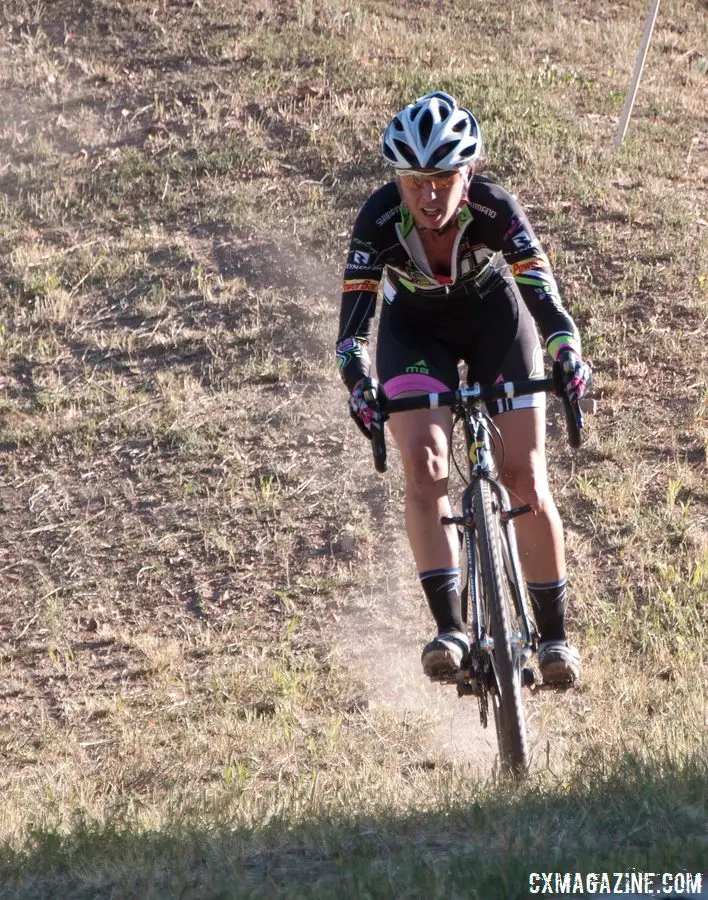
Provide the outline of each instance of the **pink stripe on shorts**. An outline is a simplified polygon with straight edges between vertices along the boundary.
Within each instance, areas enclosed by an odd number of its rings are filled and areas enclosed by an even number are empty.
[[[384,383],[384,388],[388,396],[392,398],[406,392],[412,391],[434,393],[445,392],[451,390],[447,385],[437,379],[430,376],[417,373],[396,376]]]

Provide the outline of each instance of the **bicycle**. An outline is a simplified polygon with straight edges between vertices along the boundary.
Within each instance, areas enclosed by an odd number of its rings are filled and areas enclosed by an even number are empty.
[[[526,665],[540,643],[530,611],[516,543],[514,519],[532,510],[529,504],[511,508],[508,492],[497,478],[493,460],[493,447],[488,418],[483,408],[485,401],[522,396],[540,392],[555,394],[563,398],[569,442],[574,448],[580,446],[583,418],[579,405],[570,403],[563,389],[562,374],[556,364],[552,378],[510,382],[484,387],[477,383],[460,390],[390,399],[378,396],[382,413],[379,427],[372,427],[372,445],[375,467],[380,473],[387,470],[384,424],[391,414],[409,410],[449,406],[453,413],[453,428],[461,420],[464,430],[469,475],[461,498],[461,514],[442,518],[442,525],[456,525],[465,548],[466,583],[462,593],[462,617],[467,626],[471,649],[459,672],[436,680],[456,684],[459,696],[472,695],[478,697],[481,724],[487,728],[489,706],[491,701],[502,769],[515,775],[525,773],[529,764],[529,751],[521,692],[522,687],[539,689],[533,670]]]

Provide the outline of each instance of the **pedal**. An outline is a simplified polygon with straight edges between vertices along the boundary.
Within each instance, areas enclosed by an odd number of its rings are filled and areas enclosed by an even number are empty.
[[[472,695],[477,696],[481,696],[481,688],[471,669],[461,669],[434,676],[428,676],[430,681],[439,684],[445,684],[456,685],[458,696]]]
[[[501,510],[500,517],[503,522],[507,522],[517,517],[532,511],[532,507],[529,503],[525,505],[507,510]]]
[[[464,526],[466,523],[464,517],[460,516],[445,516],[440,519],[441,524],[446,525],[452,524],[456,525],[460,525]]]
[[[439,684],[458,684],[458,672],[451,670],[450,672],[437,675],[429,675],[428,677],[431,682]]]

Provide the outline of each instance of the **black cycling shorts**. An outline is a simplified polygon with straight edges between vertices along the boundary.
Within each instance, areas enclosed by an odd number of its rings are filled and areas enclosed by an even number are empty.
[[[391,398],[408,391],[435,392],[458,389],[460,381],[458,365],[465,362],[467,368],[467,383],[488,383],[544,377],[543,354],[533,320],[510,278],[500,278],[494,288],[482,298],[474,301],[467,297],[438,299],[433,306],[415,295],[405,296],[405,289],[397,293],[392,302],[383,299],[376,346],[376,374]],[[541,407],[546,403],[544,393],[511,399],[505,399],[489,404],[491,414],[520,408]]]

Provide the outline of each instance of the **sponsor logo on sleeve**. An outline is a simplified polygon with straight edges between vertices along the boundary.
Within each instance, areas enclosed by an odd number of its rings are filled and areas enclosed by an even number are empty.
[[[543,260],[539,258],[533,258],[527,260],[521,261],[513,264],[511,268],[512,275],[516,276],[528,271],[539,268],[543,266]]]
[[[400,207],[397,206],[390,209],[385,213],[381,216],[375,220],[377,226],[381,227],[399,212]]]
[[[472,208],[493,219],[497,217],[497,212],[489,207],[483,205],[476,202],[470,202],[469,205]]]
[[[345,280],[343,284],[343,292],[358,292],[362,291],[373,292],[378,292],[379,281],[368,279],[354,279],[352,280]]]
[[[370,262],[372,255],[371,253],[362,251],[354,251],[352,254],[352,260],[354,264],[361,266],[365,266]]]
[[[530,248],[533,246],[533,242],[529,234],[524,229],[515,233],[512,237],[512,244],[519,250],[525,250]]]

